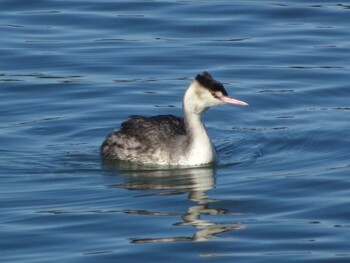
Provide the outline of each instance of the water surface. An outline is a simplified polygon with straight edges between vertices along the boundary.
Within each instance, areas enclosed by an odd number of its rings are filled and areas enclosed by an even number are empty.
[[[350,8],[347,2],[281,0],[264,3],[260,1],[100,1],[42,1],[6,0],[1,3],[0,30],[0,117],[0,196],[0,255],[1,262],[126,262],[350,262],[349,230],[350,160],[349,122]],[[181,97],[194,76],[206,69],[223,83],[230,94],[249,103],[249,107],[224,106],[210,110],[203,117],[211,137],[219,152],[220,161],[216,166],[184,169],[136,168],[101,162],[98,149],[105,136],[115,128],[129,115],[181,114]]]

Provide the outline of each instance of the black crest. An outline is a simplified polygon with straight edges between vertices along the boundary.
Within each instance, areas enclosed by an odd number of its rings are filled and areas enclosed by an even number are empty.
[[[227,96],[228,95],[222,83],[214,79],[211,74],[206,71],[201,74],[198,74],[195,79],[204,87],[210,90],[211,91],[221,91],[223,95]]]

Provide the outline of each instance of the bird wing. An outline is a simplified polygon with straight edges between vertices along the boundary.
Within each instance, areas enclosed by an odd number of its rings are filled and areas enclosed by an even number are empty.
[[[170,138],[181,135],[185,135],[186,133],[184,122],[183,118],[172,115],[160,115],[149,117],[134,115],[129,117],[126,121],[121,124],[120,132],[127,135],[135,136],[141,140],[162,141],[166,142]]]

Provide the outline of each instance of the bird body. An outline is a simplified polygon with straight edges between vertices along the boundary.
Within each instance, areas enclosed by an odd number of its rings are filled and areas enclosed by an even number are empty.
[[[205,72],[201,75],[198,75],[188,88],[185,93],[183,100],[183,118],[172,115],[159,115],[151,117],[137,116],[130,116],[129,119],[122,123],[120,129],[109,134],[101,146],[101,155],[106,158],[146,164],[169,165],[194,166],[215,162],[217,155],[215,148],[211,142],[204,125],[201,120],[202,113],[210,107],[226,103],[244,105],[248,105],[244,102],[228,97],[227,93],[222,84],[212,78],[209,73]]]

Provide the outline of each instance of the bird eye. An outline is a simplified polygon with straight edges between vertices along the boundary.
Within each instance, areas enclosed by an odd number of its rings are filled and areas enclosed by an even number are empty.
[[[217,96],[215,92],[211,92],[211,95],[215,98],[217,98]]]

